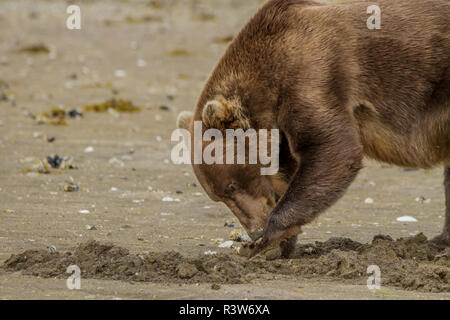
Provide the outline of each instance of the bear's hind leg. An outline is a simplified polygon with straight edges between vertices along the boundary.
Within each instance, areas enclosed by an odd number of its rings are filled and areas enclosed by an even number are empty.
[[[433,243],[437,245],[444,246],[450,246],[450,166],[446,166],[444,172],[445,180],[444,184],[445,188],[446,210],[445,221],[444,228],[441,234],[433,239],[432,242]]]

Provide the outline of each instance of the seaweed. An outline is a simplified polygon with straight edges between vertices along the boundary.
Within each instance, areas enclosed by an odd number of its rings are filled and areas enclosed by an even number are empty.
[[[84,112],[99,112],[101,113],[106,112],[111,109],[117,112],[126,113],[131,113],[140,112],[142,109],[142,107],[134,105],[130,100],[118,99],[112,98],[102,103],[98,103],[94,104],[86,105],[82,108]]]

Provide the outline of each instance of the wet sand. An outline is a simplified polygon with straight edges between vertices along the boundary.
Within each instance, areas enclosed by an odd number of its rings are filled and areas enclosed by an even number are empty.
[[[160,6],[138,1],[86,1],[81,3],[82,30],[65,29],[66,5],[49,1],[3,1],[0,10],[0,94],[0,155],[0,263],[27,250],[46,250],[53,245],[59,253],[70,250],[90,240],[113,244],[135,254],[177,252],[187,259],[195,259],[209,250],[235,258],[234,249],[218,248],[218,242],[229,240],[231,231],[240,229],[238,222],[224,205],[210,201],[198,185],[190,167],[170,164],[170,138],[178,112],[192,109],[208,75],[226,48],[227,40],[237,33],[262,1],[218,1],[188,1]],[[347,279],[332,275],[256,273],[247,283],[235,284],[224,282],[219,290],[212,291],[210,281],[196,283],[169,279],[161,283],[85,278],[80,292],[67,290],[64,278],[29,276],[20,271],[2,270],[0,274],[0,298],[106,298],[205,298],[213,292],[217,298],[358,298],[369,299],[450,298],[445,289],[417,288],[388,284],[378,293],[368,291],[363,276]],[[440,233],[444,218],[443,169],[408,171],[367,161],[366,165],[343,199],[325,213],[314,223],[305,227],[299,245],[341,237],[365,244],[379,234],[389,235],[394,239],[416,235],[422,232],[429,238]],[[54,107],[83,110],[84,106],[112,99],[130,99],[142,111],[134,113],[102,112],[84,112],[82,119],[66,118],[66,125],[53,125],[40,115]],[[75,169],[51,169],[49,173],[39,173],[39,161],[53,154],[72,158]],[[22,51],[38,43],[49,49],[36,52]],[[413,216],[418,222],[397,222],[398,216]],[[79,187],[78,192],[65,192],[64,188],[71,182]],[[448,278],[448,259],[440,258],[441,263]],[[234,222],[235,228],[225,227],[225,222]],[[166,196],[180,201],[163,202]],[[431,266],[440,266],[430,257]],[[366,198],[373,198],[373,203],[365,203]]]

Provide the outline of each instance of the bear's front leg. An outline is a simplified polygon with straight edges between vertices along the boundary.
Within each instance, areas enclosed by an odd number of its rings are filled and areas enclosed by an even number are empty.
[[[318,215],[336,202],[344,193],[362,167],[363,154],[361,145],[350,120],[346,122],[345,115],[336,115],[327,121],[323,118],[316,123],[317,127],[312,127],[313,121],[296,125],[306,131],[297,133],[287,132],[291,147],[297,148],[296,152],[300,155],[301,163],[286,192],[271,213],[262,238],[253,244],[254,249],[248,258],[250,258],[300,233],[302,226],[314,220]],[[309,137],[309,141],[300,140],[295,137]]]

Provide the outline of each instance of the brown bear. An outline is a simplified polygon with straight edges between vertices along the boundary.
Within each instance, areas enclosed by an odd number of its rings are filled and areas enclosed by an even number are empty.
[[[259,173],[260,164],[247,165],[193,164],[194,173],[212,200],[224,202],[233,212],[255,241],[251,257],[279,244],[286,258],[291,254],[302,226],[312,221],[341,197],[362,167],[362,161],[365,156],[387,163],[412,168],[430,168],[441,165],[445,167],[446,212],[444,230],[433,242],[450,246],[450,30],[449,26],[450,0],[399,0],[361,1],[327,4],[304,0],[270,0],[262,7],[233,41],[208,80],[193,114],[185,112],[179,115],[178,126],[193,131],[194,121],[202,121],[202,130],[213,128],[224,130],[232,128],[276,129],[280,131],[280,169],[276,175],[264,176]],[[370,29],[368,7],[374,5],[379,9],[379,27]]]

